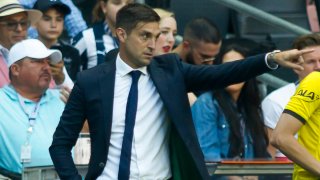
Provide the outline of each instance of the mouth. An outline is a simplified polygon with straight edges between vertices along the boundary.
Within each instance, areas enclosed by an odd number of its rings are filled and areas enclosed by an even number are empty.
[[[153,58],[153,53],[144,53],[144,57],[145,56],[149,59]]]
[[[54,31],[50,31],[47,33],[52,34],[58,34],[60,32]]]
[[[171,51],[171,46],[163,46],[162,48],[165,53],[167,53]]]
[[[20,40],[22,40],[26,38],[25,36],[13,36],[13,39]]]
[[[45,78],[51,78],[51,74],[47,73],[43,73],[43,75],[42,73],[40,77]]]

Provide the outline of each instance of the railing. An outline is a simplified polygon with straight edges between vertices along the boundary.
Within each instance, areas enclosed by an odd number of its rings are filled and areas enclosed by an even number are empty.
[[[289,32],[299,35],[307,34],[311,33],[309,30],[305,29],[287,21],[280,18],[271,14],[249,5],[243,2],[236,0],[210,0],[212,1],[232,9],[240,13],[242,13],[248,15],[257,20],[275,27],[280,28]],[[257,77],[257,79],[269,86],[273,87],[274,88],[279,88],[289,83],[275,76],[268,74],[264,74],[262,75]]]
[[[255,160],[247,161],[249,160],[244,160],[242,161],[224,161],[216,163],[214,162],[207,162],[206,164],[210,175],[217,175],[215,176],[224,175],[291,175],[293,171],[293,163],[290,161],[285,161],[263,160]]]
[[[300,27],[294,24],[280,18],[271,14],[249,5],[243,2],[236,0],[210,0],[212,1],[225,6],[232,9],[236,11],[250,16],[262,22],[278,28],[281,28],[289,32],[296,33],[294,34],[300,35],[312,33],[308,30]]]

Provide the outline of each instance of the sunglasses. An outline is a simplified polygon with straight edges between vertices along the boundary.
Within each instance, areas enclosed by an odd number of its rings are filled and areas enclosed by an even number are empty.
[[[18,27],[19,24],[22,30],[26,30],[30,25],[30,21],[26,20],[23,20],[18,22],[16,21],[4,21],[0,22],[0,24],[6,26],[8,30],[13,31],[15,31]]]

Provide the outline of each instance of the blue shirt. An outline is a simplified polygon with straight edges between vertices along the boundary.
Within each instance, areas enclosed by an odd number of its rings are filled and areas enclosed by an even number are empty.
[[[20,155],[21,145],[25,143],[27,134],[27,129],[29,126],[28,117],[23,110],[19,102],[18,94],[13,87],[11,85],[0,88],[0,167],[9,171],[17,173],[22,173],[22,166],[20,162]],[[65,105],[60,99],[59,91],[50,89],[43,95],[40,101],[39,111],[36,120],[30,140],[30,143],[32,147],[31,158],[31,162],[24,165],[27,166],[36,166],[51,165],[53,164],[50,157],[48,149],[51,144],[53,134],[57,126]],[[25,109],[29,112],[35,108],[36,102],[23,98],[22,99],[25,103]]]
[[[207,92],[202,94],[193,105],[191,109],[192,111],[193,120],[195,125],[196,131],[201,148],[205,157],[205,161],[220,161],[223,159],[228,159],[233,158],[228,156],[230,145],[229,141],[230,131],[230,127],[223,112],[218,103],[216,99],[215,100],[211,92]],[[250,159],[254,158],[253,145],[249,134],[245,131],[245,137],[243,141],[244,142],[245,152],[244,159]]]
[[[86,29],[87,29],[87,25],[83,18],[82,14],[80,11],[74,4],[71,0],[61,0],[63,4],[64,3],[65,4],[71,9],[71,13],[69,14],[65,17],[65,21],[64,23],[67,30],[69,36],[72,37],[73,37],[82,31]],[[22,5],[26,8],[30,9],[33,8],[34,5],[37,0],[19,0]],[[38,35],[36,30],[34,28],[30,28],[30,29],[28,32],[28,33],[31,38],[37,38]]]

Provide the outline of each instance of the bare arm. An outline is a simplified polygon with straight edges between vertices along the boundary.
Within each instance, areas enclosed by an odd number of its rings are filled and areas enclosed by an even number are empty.
[[[268,151],[272,158],[274,159],[276,154],[277,149],[272,145],[271,146],[271,142],[270,142],[267,148]],[[273,129],[269,128],[270,127],[266,127],[268,135],[268,137],[270,140],[273,132]]]
[[[320,162],[313,157],[308,151],[307,149],[300,144],[298,142],[294,136],[297,132],[302,126],[302,122],[297,119],[289,114],[283,113],[281,116],[279,121],[276,127],[273,132],[271,139],[271,144],[282,151],[283,153],[297,164],[311,173],[316,174],[314,175],[320,176]]]

